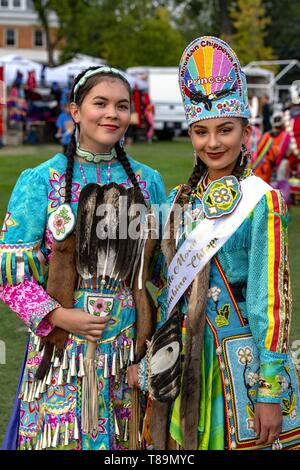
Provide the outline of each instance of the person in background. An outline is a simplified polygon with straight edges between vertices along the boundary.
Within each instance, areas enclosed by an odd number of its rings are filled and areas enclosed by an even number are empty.
[[[154,113],[155,111],[153,103],[151,103],[150,98],[148,93],[144,93],[143,96],[143,102],[144,114],[146,122],[147,129],[146,134],[147,141],[150,145],[152,143],[154,132]]]
[[[264,134],[259,141],[256,152],[253,153],[252,158],[252,168],[256,176],[258,176],[268,183],[276,179],[276,172],[282,160],[287,154],[290,141],[290,134],[286,131],[284,123],[284,116],[282,112],[274,112],[271,119],[272,125],[272,129]]]
[[[35,71],[33,70],[28,72],[28,76],[26,84],[27,85],[27,89],[31,91],[34,91],[37,85],[36,77],[35,75]]]
[[[271,120],[270,122],[271,114],[271,110],[270,106],[269,97],[266,95],[264,95],[262,99],[262,109],[263,129],[263,134],[271,129]]]
[[[71,138],[74,128],[74,123],[70,111],[69,104],[67,103],[63,105],[63,110],[59,115],[56,121],[57,132],[56,136],[59,140],[62,146],[62,154],[66,154],[68,146],[71,140]]]
[[[249,152],[253,154],[256,153],[258,144],[262,136],[261,125],[262,125],[262,121],[261,117],[258,116],[254,118],[253,117],[249,120],[251,127],[251,134],[249,140],[247,144],[247,148]]]

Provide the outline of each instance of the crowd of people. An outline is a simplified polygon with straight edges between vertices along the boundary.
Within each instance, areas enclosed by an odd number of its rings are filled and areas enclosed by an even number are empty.
[[[288,204],[298,204],[300,200],[300,162],[299,158],[300,140],[300,106],[297,104],[293,104],[283,111],[275,111],[270,117],[270,124],[263,128],[263,120],[260,116],[250,119],[252,126],[252,132],[248,144],[248,148],[252,155],[251,167],[255,174],[274,187],[281,190]]]
[[[66,148],[38,166],[22,173],[12,193],[0,238],[0,298],[30,329],[16,397],[3,448],[23,450],[55,449],[70,450],[167,450],[275,450],[300,448],[300,395],[298,374],[289,346],[289,333],[291,321],[291,293],[288,255],[287,206],[283,193],[272,187],[272,171],[281,175],[278,184],[286,174],[282,164],[294,138],[297,144],[297,120],[284,130],[282,116],[273,115],[271,131],[261,137],[251,124],[246,79],[235,52],[222,39],[206,36],[195,39],[184,50],[179,66],[179,81],[191,146],[191,176],[185,183],[178,174],[178,184],[166,200],[164,184],[159,172],[130,157],[123,144],[131,119],[132,90],[122,71],[108,66],[91,67],[77,76],[71,89],[68,107],[60,119],[61,139],[67,132],[70,137]],[[248,146],[253,149],[255,139],[256,147],[254,162]],[[146,113],[153,113],[145,102]],[[69,113],[74,124],[69,126]],[[264,179],[255,175],[259,170]]]
[[[66,103],[68,103],[68,89],[60,87],[57,82],[53,82],[50,88],[44,85],[38,86],[34,71],[29,71],[26,78],[22,72],[18,71],[15,79],[11,86],[8,87],[7,91],[6,110],[7,108],[6,125],[7,131],[18,131],[20,143],[33,144],[55,141],[56,127],[56,122],[59,116],[64,110]],[[38,130],[39,126],[43,126],[45,130],[42,135]]]
[[[41,95],[37,82],[34,71],[29,71],[26,78],[22,72],[17,71],[16,77],[12,85],[8,88],[7,103],[7,125],[8,129],[20,131],[21,142],[32,144],[50,142],[61,142],[64,153],[70,141],[73,128],[73,123],[68,104],[71,86],[62,87],[55,81],[47,88],[44,82],[40,85],[44,91]],[[150,101],[149,94],[145,91],[140,90],[136,87],[133,91],[132,99],[131,122],[126,134],[126,141],[127,145],[131,145],[138,139],[146,140],[148,143],[152,143],[154,131],[154,106]],[[43,137],[36,131],[39,123],[43,124],[46,130]]]

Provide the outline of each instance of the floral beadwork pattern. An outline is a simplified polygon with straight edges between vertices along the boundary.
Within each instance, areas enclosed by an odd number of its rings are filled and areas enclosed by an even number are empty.
[[[275,377],[275,379],[280,386],[283,393],[285,393],[285,397],[282,400],[282,412],[283,416],[290,416],[291,419],[296,419],[297,415],[297,409],[296,396],[295,391],[292,386],[292,381],[290,373],[291,372],[289,366],[284,366],[284,372],[285,376],[280,374]]]
[[[8,230],[11,227],[18,225],[16,221],[11,217],[11,212],[7,212],[6,217],[5,215],[4,223],[2,229],[0,233],[0,241],[4,239],[4,235]]]
[[[111,299],[106,299],[102,297],[98,297],[100,298],[93,298],[89,299],[89,306],[90,306],[92,310],[92,314],[96,316],[101,316],[101,314],[111,313],[109,312],[112,310],[113,302]]]
[[[195,107],[194,105],[187,105],[186,108],[186,116],[188,121],[190,121],[196,118],[197,118],[198,114],[199,114],[202,112],[202,108],[199,106]]]
[[[238,100],[234,99],[229,99],[231,100],[226,100],[221,103],[218,103],[216,106],[219,111],[220,115],[223,115],[229,113],[235,113],[240,114],[244,112],[245,110],[245,105]]]
[[[65,179],[65,173],[61,175],[56,171],[50,169],[50,178],[49,182],[52,189],[51,190],[48,197],[51,202],[49,204],[49,209],[52,210],[57,208],[64,203],[66,182]],[[79,196],[80,184],[73,181],[71,191],[71,203],[79,202]]]
[[[238,362],[242,365],[244,386],[247,394],[246,415],[246,425],[248,430],[254,430],[254,422],[255,406],[257,394],[257,389],[259,382],[259,368],[253,370],[253,364],[254,356],[253,350],[249,347],[245,347],[243,348],[239,348],[236,353],[238,360]]]
[[[44,289],[33,280],[24,280],[23,282],[15,286],[6,285],[1,294],[1,298],[9,307],[12,311],[16,312],[21,320],[37,334],[40,336],[46,336],[53,330],[54,326],[45,318],[52,310],[60,305],[49,296]]]
[[[216,203],[218,204],[224,202],[226,203],[230,201],[230,196],[229,192],[227,188],[223,187],[224,188],[217,189],[213,191],[212,192],[212,197],[215,202]]]
[[[253,358],[253,352],[251,348],[247,347],[243,348],[239,348],[237,352],[238,360],[242,365],[248,364],[252,362]]]
[[[214,310],[215,310],[217,314],[214,321],[219,328],[230,325],[229,324],[230,316],[230,305],[228,304],[224,304],[220,309],[219,306],[219,297],[221,293],[221,289],[216,286],[212,286],[208,291],[208,298],[211,298],[214,303],[213,311]]]
[[[54,222],[54,226],[57,232],[57,234],[61,234],[65,233],[65,227],[67,223],[71,220],[67,213],[66,209],[64,207],[60,212],[60,213],[56,215]]]
[[[121,291],[118,295],[118,300],[122,301],[121,302],[122,308],[129,307],[129,308],[133,308],[134,306],[134,300],[130,289],[126,288],[125,288],[121,290]]]
[[[235,209],[241,198],[241,192],[239,183],[237,179],[233,176],[227,176],[219,179],[211,183],[208,187],[203,196],[203,209],[205,214],[207,218],[220,217],[227,214],[231,213]]]
[[[141,179],[141,176],[137,171],[136,176],[137,180],[141,190],[145,199],[146,200],[150,200],[150,195],[147,189],[147,182]],[[120,183],[120,185],[126,188],[128,188],[132,187],[132,183],[130,179],[130,177],[128,177],[127,181],[123,183]]]

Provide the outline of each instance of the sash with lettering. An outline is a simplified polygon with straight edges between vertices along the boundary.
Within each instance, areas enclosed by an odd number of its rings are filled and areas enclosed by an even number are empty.
[[[167,306],[168,318],[179,300],[192,282],[196,276],[225,243],[238,228],[246,218],[251,211],[265,194],[273,188],[256,176],[249,176],[240,182],[242,197],[233,212],[211,218],[205,217],[188,236],[172,260],[168,270],[168,293]],[[215,181],[209,185],[203,197],[203,200],[210,187]],[[237,181],[235,177],[229,176],[228,180],[234,179]],[[226,181],[226,177],[216,181]]]

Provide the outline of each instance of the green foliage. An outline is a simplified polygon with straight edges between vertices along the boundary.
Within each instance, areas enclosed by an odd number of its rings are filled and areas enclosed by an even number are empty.
[[[110,63],[123,68],[136,65],[177,65],[183,49],[193,39],[201,35],[212,35],[221,37],[232,44],[244,65],[252,60],[265,60],[277,57],[281,59],[300,59],[299,37],[300,33],[300,0],[290,0],[283,5],[283,0],[209,0],[171,0],[165,1],[117,0],[38,0],[32,0],[46,34],[47,46],[49,53],[49,60],[53,62],[53,50],[59,41],[63,49],[62,61],[66,61],[79,52],[98,57],[103,57]],[[53,39],[49,33],[49,14],[52,10],[56,12],[60,25],[57,39]]]
[[[280,59],[296,59],[300,60],[300,49],[299,45],[300,29],[300,4],[299,0],[291,0],[284,2],[281,0],[264,0],[263,2],[267,15],[271,20],[267,27],[266,44],[272,47],[276,55]]]
[[[185,41],[183,37],[171,24],[169,13],[165,8],[161,7],[155,11],[154,17],[147,17],[137,24],[133,15],[127,15],[122,18],[117,27],[108,29],[103,32],[103,48],[102,55],[109,63],[125,68],[129,66],[145,65],[160,66],[177,66],[183,50],[185,46]]]
[[[234,29],[234,32],[231,39],[231,44],[238,56],[243,66],[254,60],[270,60],[274,58],[274,54],[272,48],[265,45],[266,27],[271,22],[270,18],[266,16],[261,0],[237,0],[235,5],[231,8],[230,15]]]
[[[59,37],[63,37],[62,62],[68,60],[78,52],[103,58],[110,64],[124,68],[137,65],[147,65],[170,66],[178,64],[182,52],[187,42],[174,23],[167,7],[162,6],[168,2],[157,1],[154,6],[152,2],[137,0],[133,1],[123,0],[117,0],[113,2],[107,0],[93,1],[69,0],[48,0],[45,4],[39,0],[35,0],[35,5],[45,31],[49,26],[48,16],[51,9],[57,14],[59,21]]]

